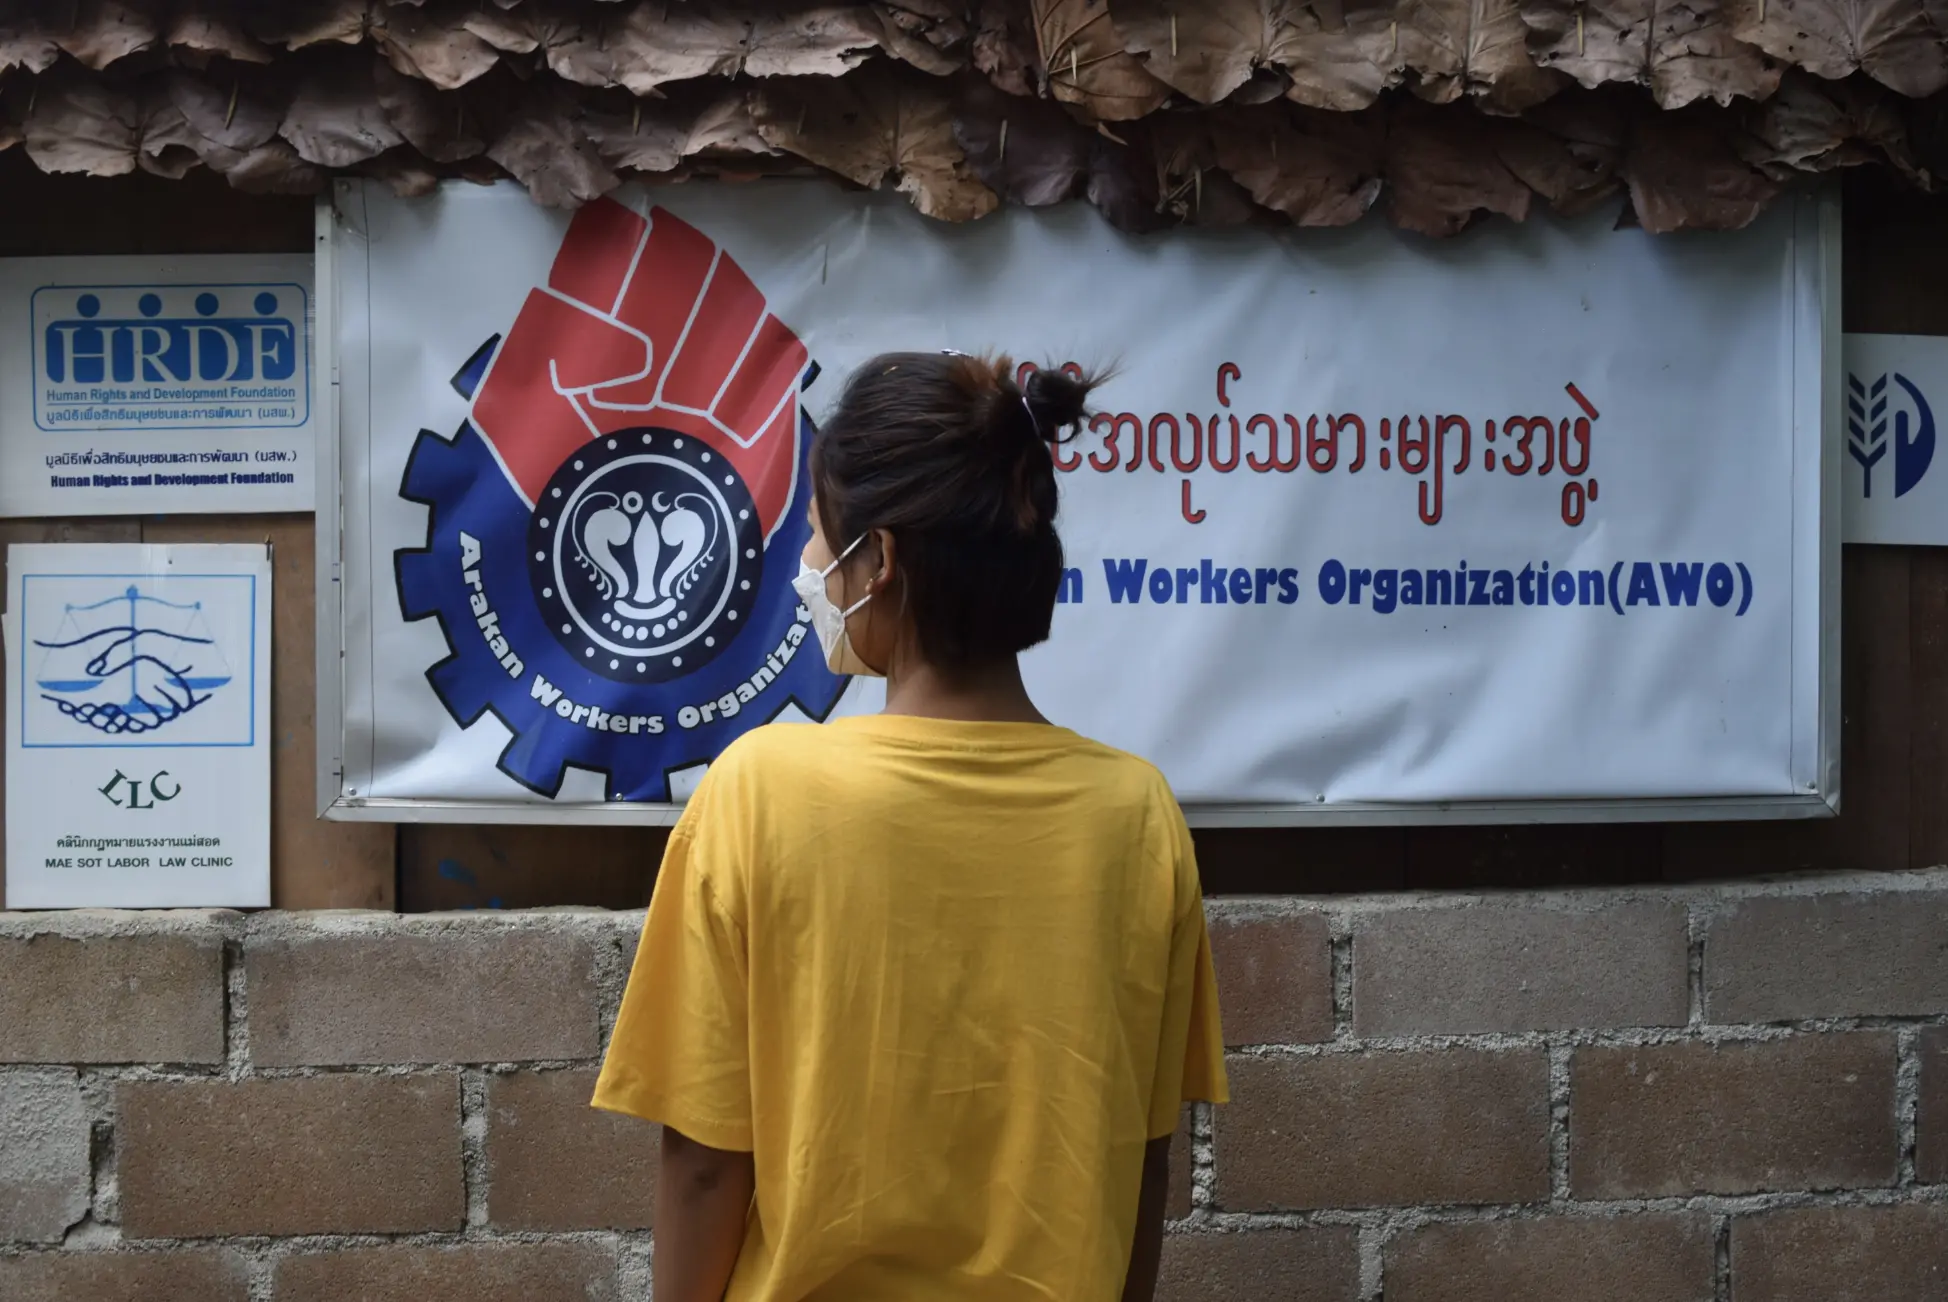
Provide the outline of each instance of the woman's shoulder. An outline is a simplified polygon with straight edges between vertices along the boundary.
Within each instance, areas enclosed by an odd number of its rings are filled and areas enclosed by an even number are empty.
[[[1085,739],[1081,754],[1085,761],[1099,770],[1105,780],[1116,784],[1120,789],[1149,800],[1175,803],[1167,778],[1153,762],[1141,756],[1093,739]]]
[[[831,729],[817,724],[792,722],[770,722],[749,730],[731,742],[709,765],[711,773],[767,772],[818,761],[819,756],[828,755],[835,741]]]
[[[808,788],[806,777],[831,768],[829,753],[822,762],[819,755],[829,743],[825,728],[812,724],[768,723],[749,730],[732,741],[708,764],[685,804],[685,823],[742,821]]]
[[[1146,824],[1161,842],[1175,845],[1184,825],[1184,812],[1167,776],[1154,762],[1142,756],[1098,741],[1089,740],[1092,761],[1099,766],[1099,774],[1091,774],[1105,791],[1115,791],[1125,809],[1142,809]]]
[[[1136,787],[1169,793],[1168,780],[1154,763],[1140,755],[1079,733],[1068,733],[1075,741],[1074,754],[1079,761],[1099,768],[1106,774],[1115,776]]]
[[[1178,808],[1167,779],[1150,760],[1068,730],[1047,725],[985,725],[1007,731],[988,736],[968,733],[969,725],[899,717],[867,716],[825,724],[771,722],[753,729],[734,740],[710,765],[707,781],[714,785],[745,785],[776,790],[773,784],[800,775],[822,775],[844,770],[857,750],[890,752],[902,758],[965,754],[971,746],[1025,764],[1027,771],[1047,776],[1060,772],[1066,783],[1085,786],[1118,805],[1143,804]],[[938,735],[942,729],[953,729],[951,737]]]

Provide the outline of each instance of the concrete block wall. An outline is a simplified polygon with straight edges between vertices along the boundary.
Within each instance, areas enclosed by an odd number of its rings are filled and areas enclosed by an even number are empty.
[[[1163,1298],[1295,1302],[1918,1302],[1948,1298],[1948,870],[1678,889],[1212,901],[1235,1103],[1190,1111],[1179,1137]],[[411,916],[371,913],[0,914],[0,1297],[13,1302],[516,1302],[650,1298],[654,1130],[585,1106],[640,926],[641,913],[548,910]]]

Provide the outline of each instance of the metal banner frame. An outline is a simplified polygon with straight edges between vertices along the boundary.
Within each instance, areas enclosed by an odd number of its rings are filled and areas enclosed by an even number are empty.
[[[1813,753],[1816,778],[1802,793],[1737,797],[1379,803],[1186,804],[1189,822],[1206,827],[1569,823],[1818,818],[1837,814],[1840,797],[1840,579],[1843,375],[1840,327],[1840,201],[1831,187],[1784,200],[1794,206],[1795,256],[1815,261],[1795,268],[1792,313],[1792,465],[1818,469],[1792,475],[1793,573],[1817,573],[1817,620],[1794,619],[1791,659],[1792,750]],[[347,603],[342,583],[346,527],[360,527],[364,504],[345,501],[346,460],[342,446],[340,328],[347,282],[366,273],[359,216],[326,197],[316,208],[316,313],[320,418],[317,529],[317,807],[324,818],[369,821],[669,825],[680,815],[681,804],[377,798],[345,782],[344,743],[346,720],[345,647],[349,624],[363,618],[356,603]],[[1665,237],[1708,241],[1709,234]]]

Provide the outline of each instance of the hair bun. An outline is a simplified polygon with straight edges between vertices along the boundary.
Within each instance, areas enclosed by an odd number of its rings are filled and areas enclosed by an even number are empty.
[[[1076,427],[1087,414],[1087,399],[1094,381],[1063,369],[1038,369],[1028,374],[1022,387],[1023,400],[1040,436],[1051,441],[1061,441],[1058,432]]]

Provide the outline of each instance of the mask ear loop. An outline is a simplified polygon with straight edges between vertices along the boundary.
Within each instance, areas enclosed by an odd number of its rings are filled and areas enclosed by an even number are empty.
[[[819,573],[822,580],[843,563],[869,536],[870,530],[858,536],[833,562]],[[856,602],[841,611],[841,619],[847,618],[870,601],[873,594],[869,592]]]
[[[826,577],[841,564],[865,541],[870,531],[860,535],[826,567],[819,572],[821,578]]]

